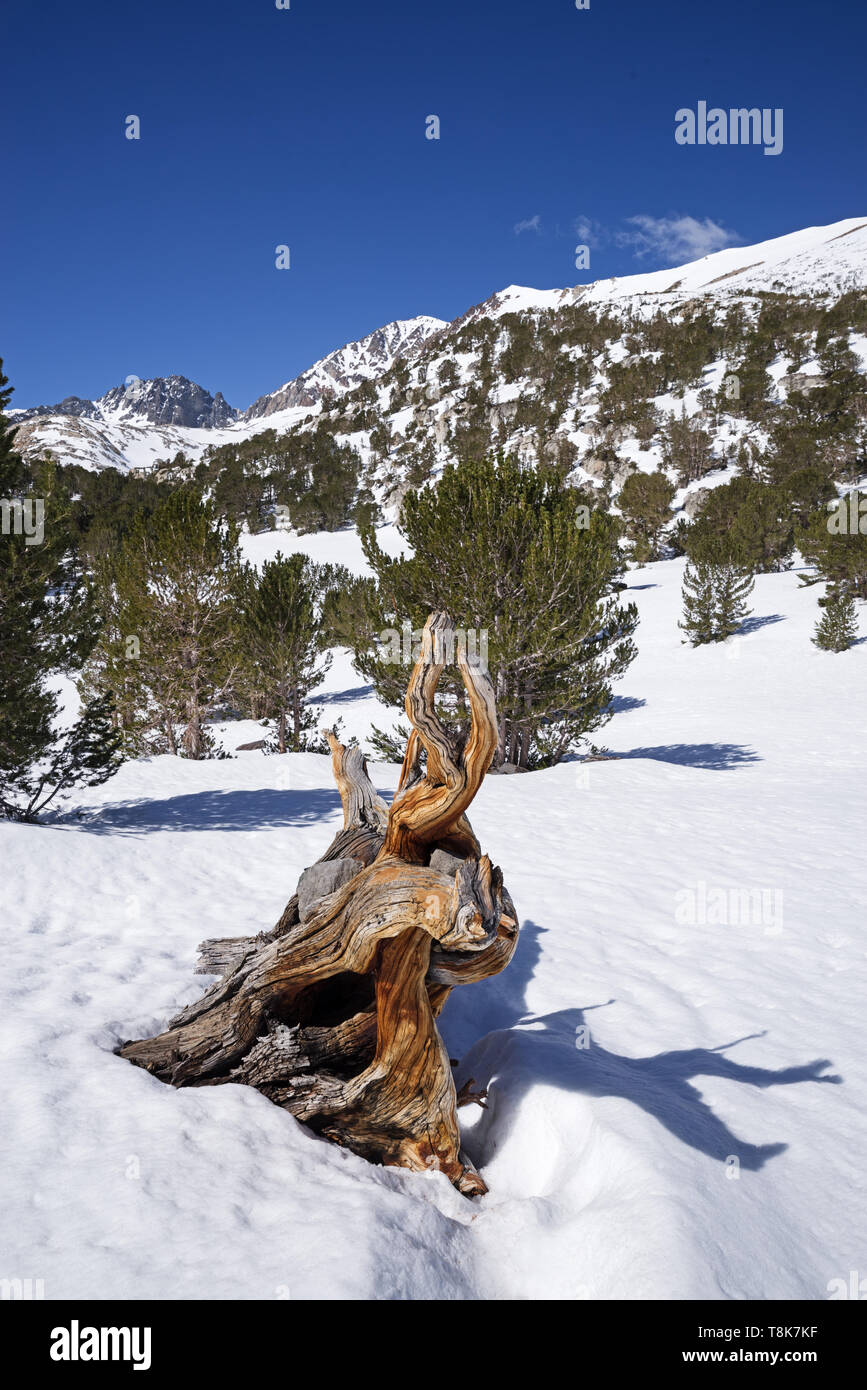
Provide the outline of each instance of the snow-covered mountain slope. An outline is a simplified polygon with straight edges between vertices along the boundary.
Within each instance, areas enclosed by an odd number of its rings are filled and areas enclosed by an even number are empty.
[[[654,312],[661,304],[707,295],[728,298],[764,292],[833,296],[867,286],[867,218],[852,218],[822,227],[813,227],[750,246],[723,249],[680,267],[597,281],[569,289],[541,291],[512,285],[472,311],[468,317],[498,317],[506,313],[555,309],[567,304],[619,305],[624,301],[649,299],[648,309]]]
[[[172,459],[179,451],[195,461],[211,445],[225,442],[234,435],[231,430],[211,430],[154,425],[135,419],[123,419],[76,417],[63,414],[26,419],[18,428],[15,436],[17,449],[26,457],[37,457],[49,452],[62,464],[76,464],[89,469],[114,468],[118,470],[151,469],[161,460]],[[10,412],[14,424],[14,412]]]
[[[145,381],[134,378],[92,402],[73,396],[58,405],[9,412],[12,421],[19,424],[16,447],[28,458],[49,451],[61,462],[96,468],[150,468],[160,459],[170,459],[180,451],[195,461],[210,447],[251,436],[266,429],[286,430],[317,409],[324,395],[335,398],[388,370],[399,357],[410,355],[448,324],[441,320],[424,316],[388,324],[361,340],[342,347],[272,393],[258,399],[244,413],[229,406],[220,392],[214,396],[188,379],[176,376]]]
[[[677,560],[629,573],[630,594],[640,607],[639,656],[617,689],[619,712],[601,735],[618,758],[486,781],[471,811],[482,845],[502,867],[523,924],[515,959],[500,976],[453,992],[440,1023],[459,1078],[489,1088],[489,1110],[461,1109],[467,1149],[491,1188],[482,1200],[463,1199],[442,1176],[379,1168],[316,1137],[252,1089],[233,1085],[175,1091],[112,1054],[119,1040],[153,1033],[207,983],[192,971],[202,936],[254,933],[276,922],[301,870],[320,854],[343,819],[327,758],[306,754],[193,763],[167,757],[126,764],[119,776],[43,827],[0,824],[0,856],[15,890],[6,903],[0,1042],[8,1076],[0,1137],[0,1233],[6,1277],[43,1278],[46,1298],[677,1299],[824,1298],[867,1264],[867,1083],[863,1068],[867,970],[863,793],[867,768],[862,709],[867,643],[837,656],[810,646],[817,589],[800,589],[795,572],[758,576],[746,630],[723,646],[683,647],[677,627],[682,566]],[[372,698],[354,673],[336,665],[325,690],[326,713],[348,716]],[[396,787],[398,767],[374,766],[374,782],[388,794]],[[243,741],[244,727],[225,726],[227,747]]]
[[[277,390],[256,400],[245,413],[244,420],[257,420],[300,406],[310,407],[318,403],[326,393],[338,396],[368,380],[381,376],[399,357],[408,357],[432,336],[448,326],[444,320],[423,316],[406,321],[396,321],[381,328],[362,340],[349,344],[327,356]]]
[[[18,424],[16,439],[18,448],[26,457],[50,451],[60,462],[96,468],[151,468],[158,460],[172,457],[179,451],[196,458],[209,443],[222,441],[225,429],[237,422],[241,413],[229,406],[220,392],[213,396],[188,378],[174,376],[146,381],[132,377],[94,402],[71,396],[57,405],[9,412],[12,422]]]
[[[378,383],[401,357],[412,363],[428,358],[427,391],[441,361],[456,359],[462,385],[471,379],[479,364],[454,349],[454,338],[476,321],[495,322],[507,314],[537,315],[546,311],[583,306],[643,317],[679,310],[694,300],[712,299],[723,308],[740,299],[751,302],[766,291],[838,298],[849,290],[867,286],[867,218],[851,218],[825,227],[809,228],[753,246],[726,249],[680,267],[560,289],[539,290],[510,286],[449,324],[426,316],[390,324],[357,342],[344,346],[240,413],[182,377],[115,388],[95,403],[72,398],[57,406],[10,414],[20,421],[17,446],[29,457],[50,449],[61,462],[76,462],[88,467],[142,468],[181,452],[195,462],[209,446],[250,438],[266,429],[286,432],[368,380]],[[447,422],[432,418],[420,421],[415,443],[443,440]],[[498,384],[491,399],[503,415],[515,414],[515,383],[505,390]],[[401,434],[414,419],[409,413],[393,422],[392,435]],[[369,463],[369,441],[357,437],[352,443]]]
[[[113,388],[95,402],[76,397],[69,397],[59,404],[12,412],[22,421],[57,416],[67,416],[98,421],[131,421],[162,426],[177,426],[210,429],[231,423],[240,417],[240,412],[230,407],[220,392],[213,396],[195,383],[184,377],[172,376],[145,381],[131,376],[123,385]]]

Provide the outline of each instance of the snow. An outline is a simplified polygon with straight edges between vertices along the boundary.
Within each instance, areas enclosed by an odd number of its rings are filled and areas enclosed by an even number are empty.
[[[0,824],[0,852],[8,885],[0,1034],[5,1073],[0,1201],[4,1276],[44,1278],[46,1297],[487,1299],[826,1298],[828,1282],[867,1265],[863,1000],[866,986],[863,703],[867,642],[839,656],[811,646],[819,587],[799,588],[797,572],[758,577],[746,630],[723,646],[691,649],[677,628],[682,561],[631,571],[627,596],[640,606],[639,656],[617,689],[617,715],[597,737],[620,757],[486,781],[471,811],[476,833],[503,871],[523,921],[518,953],[504,974],[453,993],[440,1023],[458,1075],[488,1086],[490,1109],[460,1111],[467,1149],[491,1188],[482,1200],[463,1199],[442,1176],[380,1168],[315,1137],[253,1090],[232,1085],[175,1092],[112,1054],[119,1040],[156,1031],[207,982],[191,972],[202,937],[254,933],[275,923],[303,868],[317,858],[343,820],[327,757],[311,754],[193,763],[165,756],[126,764],[117,777],[41,827]],[[357,726],[375,716],[376,702],[341,653],[326,688]],[[397,766],[373,765],[374,782],[387,794],[396,786]],[[334,538],[298,538],[321,558]]]
[[[244,441],[269,429],[281,435],[322,412],[322,400],[261,412],[263,408],[293,385],[293,381],[256,400],[242,418],[216,428],[155,425],[135,415],[136,402],[151,382],[139,382],[119,399],[114,389],[93,403],[97,413],[94,419],[57,414],[31,419],[28,424],[28,449],[51,449],[61,461],[91,468],[148,469],[180,452],[196,463],[209,448]],[[327,387],[338,395],[365,380],[387,371],[397,357],[449,325],[427,315],[387,324],[358,342],[350,343],[323,358],[293,380],[302,394],[318,393]]]
[[[352,379],[355,383],[371,378],[386,370],[408,345],[421,341],[448,326],[447,321],[424,315],[407,320],[398,320],[376,330],[365,338],[347,344],[319,360],[295,378],[286,382],[279,388],[254,403],[254,407],[279,395],[297,381],[314,388],[328,387],[340,392],[342,378]]]
[[[500,317],[505,313],[544,312],[572,303],[603,305],[652,296],[651,312],[669,302],[683,301],[699,292],[728,295],[772,290],[808,294],[842,293],[847,289],[864,286],[867,257],[867,218],[855,217],[824,226],[803,229],[750,246],[736,246],[712,253],[685,265],[631,275],[601,279],[569,289],[538,290],[512,284],[472,312],[468,317]],[[629,307],[639,313],[641,306],[635,303]]]
[[[645,294],[661,295],[676,292],[682,297],[701,291],[736,293],[759,289],[814,294],[836,292],[864,283],[865,253],[867,249],[867,218],[851,218],[825,226],[804,229],[748,247],[739,246],[721,250],[679,267],[592,283],[580,296],[584,303],[600,303]]]
[[[286,528],[252,535],[246,532],[240,537],[240,546],[243,558],[260,569],[266,560],[273,560],[279,552],[286,556],[296,553],[303,553],[317,563],[342,564],[354,574],[369,576],[372,572],[364,557],[360,536],[355,530],[299,534]],[[405,544],[395,524],[378,528],[376,535],[378,544],[388,555],[396,557],[403,553]]]
[[[336,350],[269,395],[259,398],[242,418],[219,428],[156,426],[131,415],[123,397],[118,401],[115,391],[95,403],[98,419],[51,415],[22,422],[21,446],[29,456],[49,447],[61,461],[92,468],[147,469],[180,451],[197,463],[209,447],[244,441],[268,429],[282,434],[322,415],[321,391],[327,387],[339,395],[365,380],[377,381],[401,354],[411,361],[415,351],[451,325],[426,315],[386,325],[363,339]],[[699,295],[713,296],[722,312],[735,299],[755,304],[754,296],[767,291],[830,296],[867,284],[867,219],[850,218],[822,227],[807,228],[748,247],[727,248],[683,266],[546,291],[511,285],[468,312],[454,326],[482,318],[496,320],[509,313],[539,313],[578,304],[612,306],[618,313],[647,317],[662,311],[676,312]],[[433,382],[437,364],[448,357],[455,362],[461,386],[473,381],[478,365],[475,352],[453,353],[446,338],[442,356],[429,362]],[[393,437],[403,435],[416,410],[408,407],[389,418]],[[371,461],[368,435],[335,436],[359,450],[363,466]],[[867,336],[853,335],[852,348],[867,363]],[[496,399],[507,402],[524,389],[519,382],[511,393],[501,382]],[[380,387],[378,397],[381,410],[387,414],[391,391]],[[620,362],[627,351],[621,343],[610,347],[611,359]],[[298,397],[315,403],[273,407]],[[695,393],[687,393],[688,409],[696,409]],[[716,363],[716,378],[728,368]],[[711,388],[719,382],[709,376],[705,384]],[[663,398],[658,403],[669,409],[671,402]],[[448,410],[444,402],[437,414]]]

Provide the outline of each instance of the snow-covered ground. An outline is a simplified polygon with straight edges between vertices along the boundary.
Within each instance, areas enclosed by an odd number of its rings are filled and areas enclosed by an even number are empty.
[[[2,1028],[4,1115],[0,1172],[0,1277],[44,1279],[46,1297],[209,1298],[827,1298],[829,1281],[867,1274],[865,987],[867,980],[864,695],[867,643],[837,656],[811,646],[818,588],[799,589],[796,573],[759,577],[746,630],[724,646],[695,650],[679,643],[680,562],[630,573],[631,595],[640,606],[639,657],[617,689],[618,714],[599,737],[620,757],[485,781],[471,814],[482,843],[503,869],[523,923],[516,959],[501,976],[452,993],[441,1023],[459,1078],[489,1086],[489,1110],[461,1110],[467,1148],[491,1188],[480,1201],[462,1198],[442,1176],[380,1168],[315,1137],[253,1090],[233,1085],[176,1092],[112,1054],[119,1040],[155,1031],[207,983],[192,971],[200,939],[267,929],[342,820],[327,758],[309,754],[195,763],[164,757],[126,765],[115,779],[45,826],[0,825],[6,896]],[[329,676],[330,707],[362,724],[375,703],[343,659]],[[393,790],[398,768],[374,766],[376,785]]]

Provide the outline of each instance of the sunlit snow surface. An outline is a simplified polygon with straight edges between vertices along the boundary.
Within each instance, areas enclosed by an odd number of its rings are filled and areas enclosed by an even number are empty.
[[[835,656],[810,645],[818,588],[800,589],[795,572],[758,578],[748,630],[724,646],[693,650],[679,642],[680,562],[629,573],[630,595],[640,606],[639,657],[617,689],[618,714],[598,737],[622,757],[486,781],[471,811],[475,831],[504,872],[523,923],[517,955],[502,976],[453,992],[441,1024],[459,1078],[489,1087],[489,1110],[461,1110],[467,1148],[491,1188],[481,1201],[462,1198],[443,1177],[379,1168],[317,1138],[253,1090],[235,1085],[175,1091],[112,1054],[119,1040],[153,1032],[207,983],[192,973],[199,940],[268,929],[342,820],[327,758],[246,754],[200,765],[168,757],[127,764],[116,778],[43,827],[0,825],[4,875],[2,1253],[0,1276],[44,1279],[47,1298],[827,1298],[829,1281],[867,1270],[864,1041],[867,865],[864,850],[866,644]],[[381,712],[344,655],[326,681],[327,707],[360,733]],[[711,918],[721,890],[755,894],[764,909],[724,924]],[[397,766],[374,765],[374,781],[386,794],[396,786]],[[259,728],[249,723],[224,728],[227,748]]]

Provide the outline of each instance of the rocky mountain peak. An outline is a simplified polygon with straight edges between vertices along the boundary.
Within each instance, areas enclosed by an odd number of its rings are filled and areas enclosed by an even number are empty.
[[[111,389],[97,403],[104,416],[116,418],[138,418],[155,425],[169,425],[198,428],[219,428],[230,424],[239,418],[240,412],[229,406],[220,391],[214,397],[202,387],[182,376],[173,375],[166,378],[158,378],[144,381],[133,377],[122,385]]]

